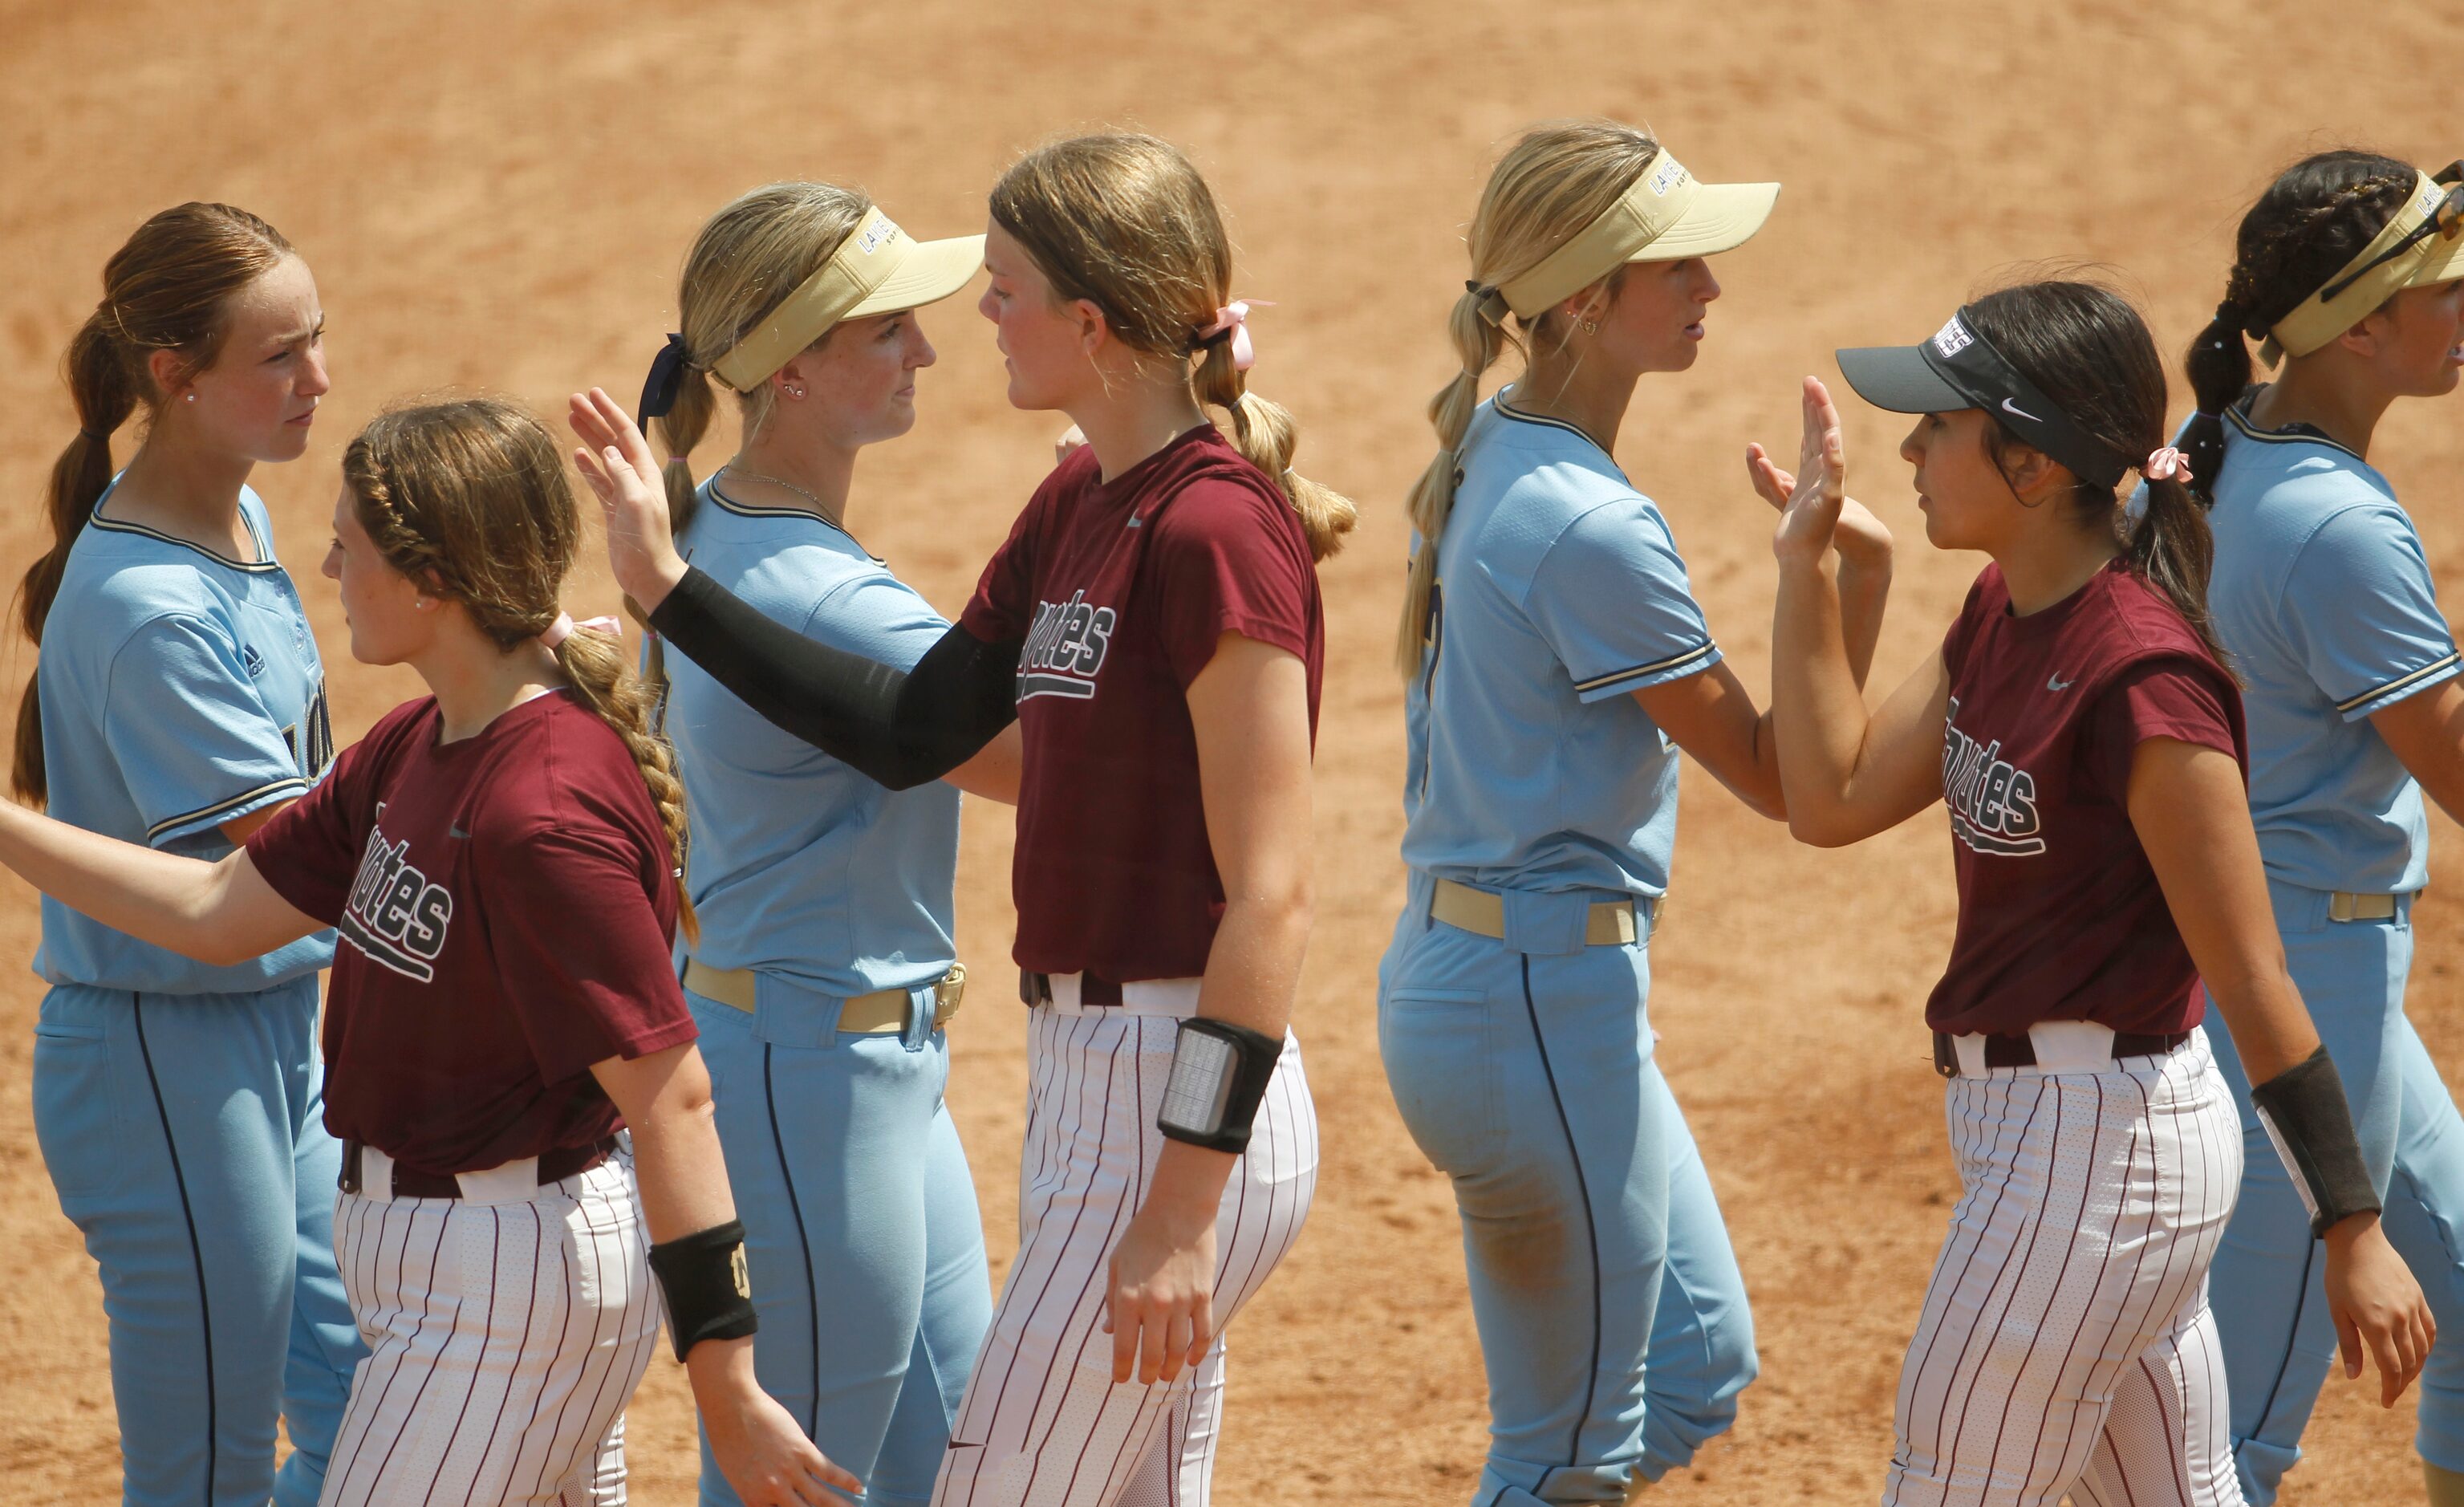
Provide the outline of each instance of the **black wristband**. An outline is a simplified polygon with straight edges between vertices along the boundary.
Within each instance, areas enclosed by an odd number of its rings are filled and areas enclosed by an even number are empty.
[[[744,1228],[738,1219],[651,1247],[648,1258],[665,1295],[675,1355],[682,1362],[696,1343],[706,1340],[741,1338],[755,1334],[758,1324],[752,1300],[744,1249]]]
[[[2382,1206],[2359,1150],[2351,1111],[2333,1062],[2322,1045],[2307,1059],[2251,1090],[2255,1108],[2278,1155],[2287,1167],[2310,1215],[2314,1238],[2352,1214],[2378,1211]]]
[[[1156,1127],[1167,1138],[1235,1154],[1245,1151],[1258,1107],[1282,1053],[1283,1042],[1253,1030],[1203,1016],[1181,1021]]]

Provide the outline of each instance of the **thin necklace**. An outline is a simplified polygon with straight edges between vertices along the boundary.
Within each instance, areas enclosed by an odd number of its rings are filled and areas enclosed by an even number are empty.
[[[749,479],[765,482],[801,496],[810,502],[817,516],[844,531],[844,526],[818,496],[805,488],[766,474],[753,472],[743,466],[737,458],[733,457],[720,468]]]

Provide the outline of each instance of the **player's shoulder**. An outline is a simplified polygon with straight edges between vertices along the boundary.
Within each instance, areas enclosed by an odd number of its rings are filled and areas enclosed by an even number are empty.
[[[479,783],[473,832],[514,841],[546,831],[573,831],[634,818],[649,809],[649,795],[639,768],[624,738],[573,692],[558,689],[503,713],[504,723],[482,734],[490,738],[488,775]]]
[[[2079,637],[2097,651],[2108,674],[2117,674],[2149,660],[2191,659],[2215,669],[2211,653],[2193,626],[2160,587],[2118,562],[2091,581],[2080,611],[2071,619]]]

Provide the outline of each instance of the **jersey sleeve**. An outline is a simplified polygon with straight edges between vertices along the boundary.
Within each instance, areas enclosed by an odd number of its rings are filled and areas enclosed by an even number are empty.
[[[951,625],[915,591],[884,571],[860,575],[831,588],[821,597],[802,628],[804,636],[901,671],[911,671],[947,632]]]
[[[385,728],[383,724],[367,738],[338,756],[322,780],[251,835],[246,845],[253,866],[274,890],[297,910],[328,925],[340,924],[363,856],[365,837],[373,823],[374,765],[383,759]]]
[[[539,828],[495,848],[491,888],[503,897],[488,908],[488,929],[503,998],[512,1004],[544,1082],[563,1082],[612,1057],[635,1058],[695,1039],[696,1031],[673,969],[670,940],[645,887],[645,859],[631,840],[597,823],[580,819]]]
[[[1094,467],[1091,447],[1083,447],[1047,476],[1014,523],[1011,532],[983,570],[973,597],[960,614],[959,625],[984,644],[1024,639],[1031,626],[1036,605],[1034,587],[1039,543],[1065,478],[1072,466]]]
[[[1591,509],[1551,543],[1535,569],[1525,604],[1526,613],[1569,674],[1578,697],[1587,703],[1678,679],[1705,671],[1721,659],[1665,522],[1649,502],[1638,497]]]
[[[2332,517],[2305,543],[2291,565],[2279,605],[2280,621],[2314,682],[2346,721],[2356,720],[2455,676],[2459,667],[2457,646],[2435,600],[2429,565],[2417,534],[2400,509],[2383,504],[2347,508]]]
[[[1225,478],[1201,476],[1187,483],[1155,518],[1146,572],[1154,585],[1158,635],[1176,678],[1184,692],[1212,660],[1222,635],[1232,632],[1286,651],[1306,661],[1309,658],[1315,575],[1305,540],[1280,496],[1270,500],[1249,486]]]
[[[2081,771],[2088,788],[2117,808],[2125,805],[2131,766],[2139,744],[2153,738],[2168,738],[2224,752],[2241,764],[2247,780],[2247,760],[2238,729],[2236,692],[2213,665],[2183,656],[2144,661],[2127,668],[2101,691],[2087,712],[2079,747]]]
[[[281,724],[258,696],[239,644],[224,627],[202,615],[175,612],[147,619],[114,653],[103,700],[103,735],[143,821],[148,844],[159,846],[304,793],[309,784]]]

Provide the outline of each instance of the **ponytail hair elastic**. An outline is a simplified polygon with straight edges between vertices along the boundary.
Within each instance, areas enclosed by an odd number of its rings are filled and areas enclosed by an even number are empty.
[[[1273,307],[1269,300],[1235,299],[1217,310],[1214,321],[1193,336],[1192,351],[1201,351],[1229,341],[1234,369],[1241,372],[1250,369],[1255,362],[1255,351],[1245,324],[1248,310],[1254,306]]]
[[[2185,454],[2180,449],[2167,445],[2153,451],[2138,468],[2146,481],[2176,480],[2186,485],[2192,479],[2192,471]]]
[[[604,615],[577,621],[567,613],[561,611],[555,621],[538,635],[539,642],[553,654],[577,629],[615,636],[621,636],[621,624],[614,615]]]
[[[690,351],[683,334],[671,331],[655,358],[648,375],[636,414],[637,423],[646,431],[653,418],[663,418],[671,411],[686,373],[691,365]]]
[[[1500,289],[1496,285],[1484,284],[1473,278],[1466,278],[1464,285],[1466,292],[1478,299],[1478,311],[1482,319],[1491,325],[1502,327],[1510,310]]]

